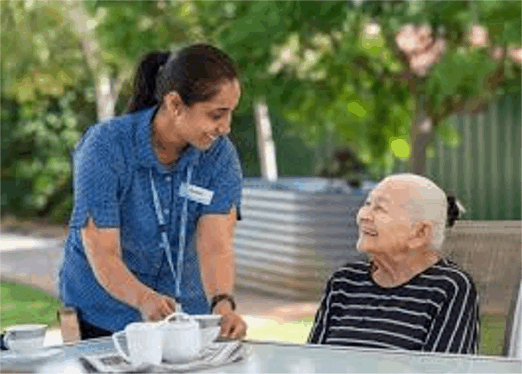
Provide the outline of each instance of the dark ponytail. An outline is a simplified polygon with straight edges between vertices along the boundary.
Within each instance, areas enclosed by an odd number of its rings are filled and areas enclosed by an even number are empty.
[[[195,103],[211,100],[219,91],[221,84],[227,81],[231,81],[237,78],[237,73],[231,58],[215,47],[205,44],[196,44],[184,48],[175,53],[170,54],[162,53],[150,53],[144,58],[139,67],[135,80],[133,96],[128,105],[129,112],[135,112],[162,103],[163,97],[174,90],[180,95],[181,99],[186,106],[190,106]]]
[[[134,90],[133,95],[127,106],[130,113],[136,112],[153,106],[159,103],[155,95],[156,90],[156,77],[160,67],[166,63],[169,57],[170,53],[153,52],[146,55],[141,62],[137,70],[137,73],[134,79]]]

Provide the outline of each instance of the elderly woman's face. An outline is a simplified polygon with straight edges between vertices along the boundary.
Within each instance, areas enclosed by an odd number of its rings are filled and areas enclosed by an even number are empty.
[[[359,211],[357,217],[357,223],[359,227],[359,236],[357,244],[358,251],[369,253],[386,253],[391,254],[401,252],[407,249],[408,238],[411,232],[411,217],[404,205],[409,199],[411,190],[407,185],[390,181],[384,181],[376,189],[372,191],[364,205]]]

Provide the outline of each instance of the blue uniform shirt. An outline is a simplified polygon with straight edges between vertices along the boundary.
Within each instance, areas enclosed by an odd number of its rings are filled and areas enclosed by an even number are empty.
[[[73,182],[74,196],[74,206],[59,275],[59,291],[64,304],[78,308],[87,322],[100,328],[112,331],[121,330],[129,323],[141,320],[139,311],[117,300],[108,294],[97,281],[86,257],[82,243],[80,231],[91,217],[99,228],[119,228],[123,260],[128,269],[144,284],[162,294],[175,297],[175,281],[164,250],[161,245],[161,235],[153,199],[150,179],[152,175],[166,222],[166,229],[174,263],[178,257],[181,213],[185,198],[179,194],[181,184],[187,181],[188,170],[192,168],[191,184],[214,192],[209,205],[188,199],[187,210],[186,238],[180,287],[181,293],[176,299],[188,314],[209,314],[209,307],[200,275],[198,254],[194,247],[196,226],[199,218],[205,214],[227,214],[235,204],[240,219],[240,204],[242,185],[242,172],[236,149],[227,137],[220,137],[208,151],[200,151],[190,145],[181,155],[173,168],[161,164],[155,155],[151,140],[151,121],[156,108],[149,109],[123,116],[91,127],[78,143],[73,154],[74,174]]]

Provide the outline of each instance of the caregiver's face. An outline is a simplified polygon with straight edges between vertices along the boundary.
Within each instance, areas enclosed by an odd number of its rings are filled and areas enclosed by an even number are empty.
[[[403,182],[395,182],[392,180],[385,180],[379,184],[377,188],[370,193],[365,203],[358,212],[357,219],[357,223],[359,227],[359,236],[357,244],[358,251],[374,254],[385,253],[391,254],[403,251],[407,248],[408,237],[411,232],[411,218],[410,214],[405,207],[405,203],[410,199],[411,187]]]
[[[240,86],[237,80],[221,82],[219,92],[208,101],[194,103],[191,107],[182,106],[179,116],[176,119],[176,130],[183,141],[203,151],[209,149],[219,136],[228,134],[230,131],[230,125],[233,111],[237,106],[240,96]]]

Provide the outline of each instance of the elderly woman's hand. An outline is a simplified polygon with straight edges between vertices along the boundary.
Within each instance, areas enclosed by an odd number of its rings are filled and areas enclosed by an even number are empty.
[[[233,339],[241,339],[245,337],[247,329],[247,325],[240,315],[234,311],[232,309],[229,303],[225,299],[225,301],[218,303],[214,309],[214,313],[222,316],[223,317],[221,325],[221,336],[226,338]]]

